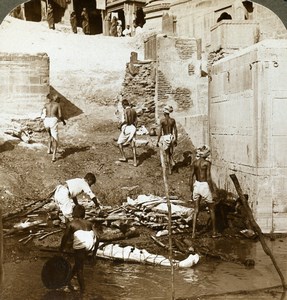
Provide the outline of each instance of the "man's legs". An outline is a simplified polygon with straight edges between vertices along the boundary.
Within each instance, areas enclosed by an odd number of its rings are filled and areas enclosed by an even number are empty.
[[[170,158],[170,148],[169,148],[165,150],[165,154],[166,154],[165,156],[167,161],[168,173],[171,174],[172,174],[172,170]]]
[[[52,138],[50,128],[47,129],[49,137],[48,140],[48,149],[47,153],[50,154],[52,153],[51,149],[52,145]]]
[[[194,208],[193,223],[192,234],[192,238],[195,238],[195,232],[197,219],[199,211],[199,201],[201,200],[197,199],[199,200],[194,201],[195,206]]]
[[[118,160],[121,161],[126,162],[127,160],[123,149],[123,145],[122,144],[118,144],[121,156],[123,156]]]
[[[132,140],[131,147],[132,145],[133,159],[133,166],[137,167],[137,163],[136,150],[136,145],[134,140]]]
[[[53,162],[56,161],[56,154],[58,146],[58,141],[54,138],[52,136],[53,149],[53,153],[52,160]]]
[[[86,255],[86,251],[85,249],[81,249],[79,250],[75,250],[74,256],[75,262],[74,266],[71,273],[70,282],[74,275],[77,275],[77,279],[80,287],[81,292],[83,292],[85,289],[84,277],[83,273],[84,263]],[[71,287],[71,284],[70,285]]]
[[[215,205],[214,203],[209,203],[207,204],[210,212],[210,214],[212,225],[212,236],[215,237],[218,235],[216,230],[216,226],[215,211],[214,209]]]

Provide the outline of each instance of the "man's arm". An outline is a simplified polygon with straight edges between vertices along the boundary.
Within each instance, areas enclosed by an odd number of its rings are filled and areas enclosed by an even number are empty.
[[[73,232],[71,224],[69,223],[67,226],[67,227],[61,240],[60,248],[60,252],[63,252],[64,249]]]
[[[190,170],[190,176],[189,180],[190,190],[192,194],[193,192],[193,185],[194,181],[195,171],[194,163],[192,163]]]
[[[158,147],[158,144],[162,135],[162,131],[163,129],[161,121],[160,123],[158,135],[157,145]]]
[[[213,184],[211,177],[211,163],[208,161],[206,161],[207,165],[207,180],[211,193],[215,192],[214,191]]]
[[[91,199],[94,203],[96,207],[98,207],[102,206],[101,202],[100,202],[96,196]]]
[[[78,205],[78,202],[77,197],[74,197],[72,198],[75,205]]]
[[[173,133],[175,138],[174,143],[175,147],[177,145],[178,133],[176,122],[175,120],[174,122]]]
[[[58,116],[59,120],[61,120],[64,126],[65,124],[66,126],[66,123],[62,115],[62,111],[61,106],[62,105],[58,104]]]

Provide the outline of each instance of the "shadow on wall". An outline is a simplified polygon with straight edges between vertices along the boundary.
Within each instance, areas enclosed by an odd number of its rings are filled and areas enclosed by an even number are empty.
[[[75,117],[83,113],[83,111],[82,110],[72,103],[54,88],[51,85],[50,87],[50,91],[51,95],[53,95],[57,94],[58,95],[60,99],[60,103],[62,108],[63,114],[64,119],[67,120],[73,117]]]

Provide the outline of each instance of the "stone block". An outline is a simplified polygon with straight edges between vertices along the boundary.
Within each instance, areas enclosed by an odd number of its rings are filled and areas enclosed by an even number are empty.
[[[258,41],[258,23],[252,21],[246,20],[240,21],[226,20],[222,20],[211,28],[211,51],[217,52],[221,49],[238,49],[245,48],[254,44]]]

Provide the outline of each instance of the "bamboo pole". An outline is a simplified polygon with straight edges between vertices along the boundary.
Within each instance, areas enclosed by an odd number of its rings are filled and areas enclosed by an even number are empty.
[[[231,174],[230,176],[233,182],[239,196],[242,202],[244,209],[254,231],[257,233],[263,249],[266,254],[271,258],[272,262],[280,277],[282,284],[283,290],[287,290],[287,288],[284,277],[272,253],[265,241],[264,236],[259,226],[254,219],[252,212],[244,195],[241,188],[238,180],[235,174]]]
[[[3,269],[3,231],[2,214],[2,209],[0,206],[0,286],[2,285],[3,281],[4,272]]]
[[[166,169],[164,155],[162,147],[160,147],[160,154],[161,164],[163,172],[163,178],[165,190],[165,194],[167,202],[168,212],[168,223],[169,243],[169,259],[171,267],[171,300],[175,300],[174,281],[174,268],[173,264],[172,245],[172,232],[171,213],[171,204],[169,194],[169,190],[166,173]]]

